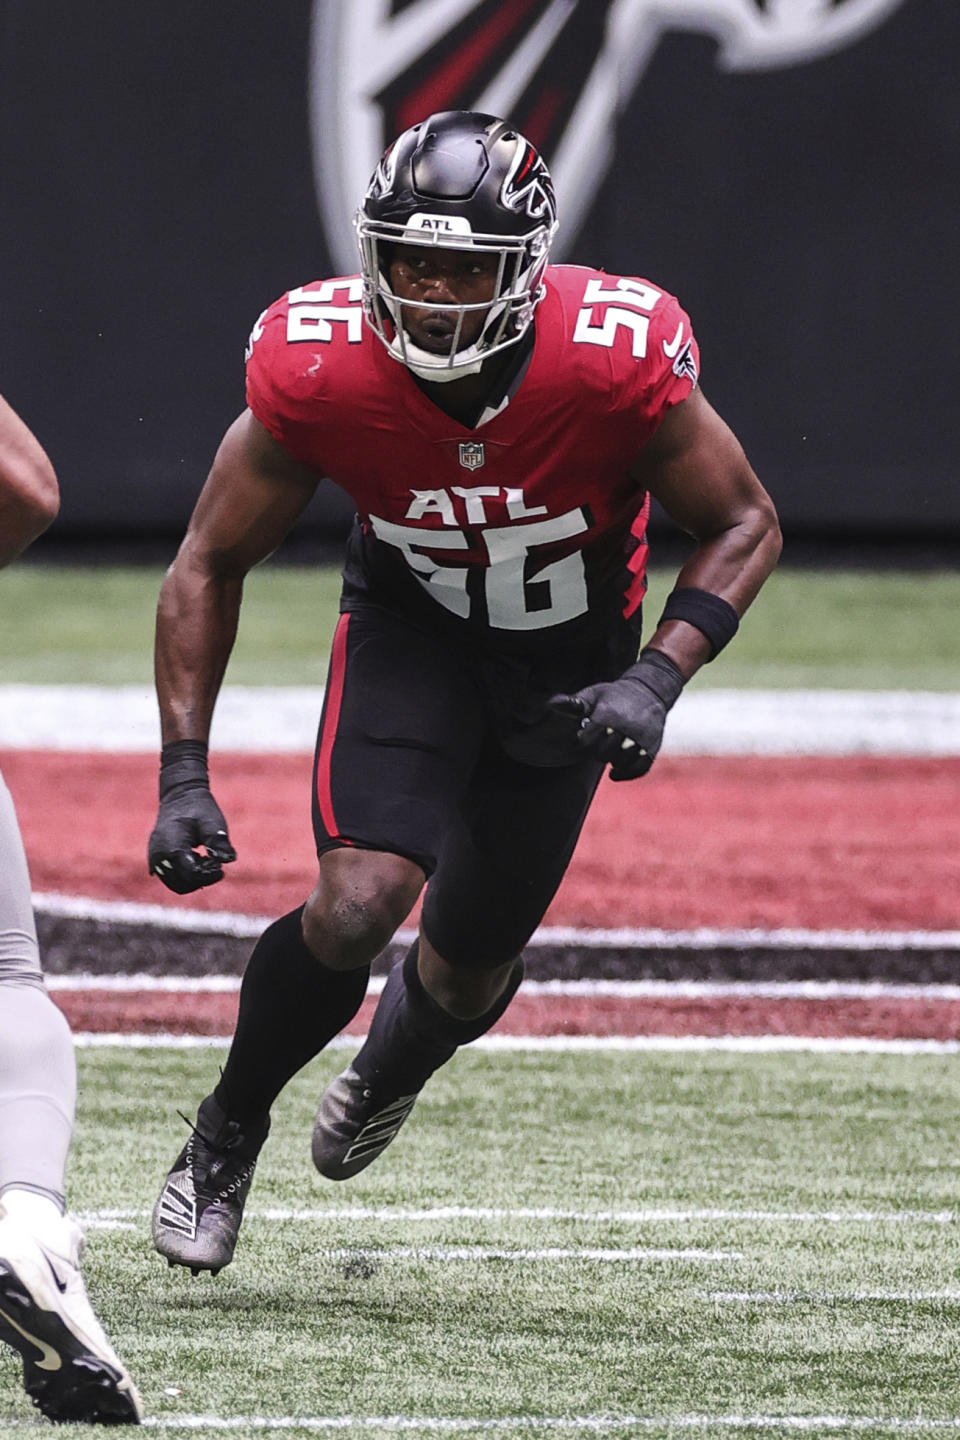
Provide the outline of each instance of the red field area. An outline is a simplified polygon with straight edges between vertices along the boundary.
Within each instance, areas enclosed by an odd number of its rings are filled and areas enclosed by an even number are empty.
[[[866,757],[712,758],[662,756],[648,778],[627,784],[603,783],[566,879],[546,918],[547,923],[584,926],[885,928],[960,929],[960,757],[879,759]],[[145,846],[155,813],[156,761],[153,756],[13,751],[0,752],[0,766],[15,799],[30,860],[34,890],[271,916],[299,905],[312,885],[315,867],[310,826],[310,758],[305,756],[217,755],[212,764],[214,791],[228,818],[239,858],[222,884],[181,900],[146,874]]]
[[[960,1038],[960,1002],[935,998],[884,995],[822,999],[752,995],[667,996],[628,998],[606,995],[563,995],[527,992],[522,987],[491,1034],[533,1036],[777,1036],[856,1037],[950,1041]],[[237,993],[112,992],[56,990],[54,997],[77,1032],[227,1036],[233,1033],[237,1010]],[[360,1036],[366,1033],[376,1000],[369,995],[345,1033]]]

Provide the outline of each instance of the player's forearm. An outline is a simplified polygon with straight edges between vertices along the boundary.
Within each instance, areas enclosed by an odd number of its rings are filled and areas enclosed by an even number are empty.
[[[679,572],[674,589],[704,591],[725,601],[740,618],[754,600],[776,564],[780,554],[782,541],[776,514],[771,504],[764,502],[754,507],[728,530],[701,542]],[[667,619],[658,625],[647,644],[669,655],[688,678],[714,655],[714,647],[698,627],[684,619]]]
[[[59,510],[59,488],[52,464],[37,440],[8,404],[0,396],[0,566],[7,565],[25,550],[55,519]]]
[[[243,577],[235,574],[226,575],[195,564],[182,551],[165,577],[159,600],[156,625],[155,672],[163,744],[182,739],[208,740],[212,715],[235,638],[241,602]]]
[[[21,554],[48,528],[58,513],[58,504],[53,500],[31,496],[18,495],[0,495],[0,568],[5,567]]]

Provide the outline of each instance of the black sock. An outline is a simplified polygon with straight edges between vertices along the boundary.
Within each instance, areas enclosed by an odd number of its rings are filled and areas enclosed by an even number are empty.
[[[347,1025],[361,1007],[369,976],[369,967],[341,972],[324,967],[308,949],[301,934],[302,907],[271,924],[257,942],[246,968],[241,987],[238,1018],[228,1058],[214,1094],[218,1104],[231,1119],[249,1127],[261,1124],[285,1084]]]
[[[395,1094],[412,1094],[419,1090],[434,1071],[451,1058],[457,1048],[485,1034],[508,1007],[523,977],[523,963],[518,959],[503,992],[484,1014],[473,1019],[458,1019],[442,1008],[425,990],[417,969],[418,946],[416,941],[403,961],[394,965],[388,977],[372,1020],[367,1038],[354,1063],[354,1069],[374,1088],[382,1087]]]

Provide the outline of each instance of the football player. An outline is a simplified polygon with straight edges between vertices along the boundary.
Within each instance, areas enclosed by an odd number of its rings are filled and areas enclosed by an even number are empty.
[[[87,1297],[80,1268],[83,1237],[79,1224],[65,1213],[65,1169],[73,1128],[76,1082],[75,1052],[67,1022],[48,994],[41,969],[27,864],[11,796],[0,774],[0,1338],[22,1355],[25,1387],[37,1408],[54,1421],[138,1423],[143,1410],[130,1376],[106,1338]],[[51,462],[25,423],[0,396],[0,567],[17,557],[57,516],[60,490]]]
[[[689,678],[726,645],[776,561],[781,543],[775,511],[735,437],[698,388],[698,347],[676,298],[647,279],[548,263],[557,221],[552,181],[541,155],[505,120],[473,112],[442,112],[405,131],[385,153],[356,216],[362,273],[302,285],[269,306],[254,325],[247,357],[247,408],[226,432],[159,600],[155,661],[162,730],[159,817],[149,841],[149,869],[180,895],[219,881],[235,854],[208,782],[207,743],[212,712],[235,634],[245,573],[279,546],[325,475],[347,490],[356,507],[315,755],[312,803],[319,873],[306,903],[267,928],[248,961],[230,1055],[163,1187],[152,1218],[155,1246],[171,1263],[216,1273],[232,1259],[248,1190],[276,1095],[358,1012],[375,958],[425,891],[417,941],[388,977],[362,1049],[319,1101],[312,1156],[321,1175],[340,1181],[367,1167],[395,1137],[432,1072],[499,1020],[522,980],[522,952],[562,879],[603,769],[620,781],[646,774],[660,748],[666,717]],[[650,496],[695,538],[691,555],[638,658]]]

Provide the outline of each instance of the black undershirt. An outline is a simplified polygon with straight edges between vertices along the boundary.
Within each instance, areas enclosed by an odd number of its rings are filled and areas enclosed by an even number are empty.
[[[486,410],[497,411],[506,399],[513,397],[525,374],[534,349],[534,329],[532,324],[517,343],[485,361],[480,372],[457,381],[438,383],[426,380],[411,371],[414,380],[431,401],[452,418],[468,428],[475,428]]]

